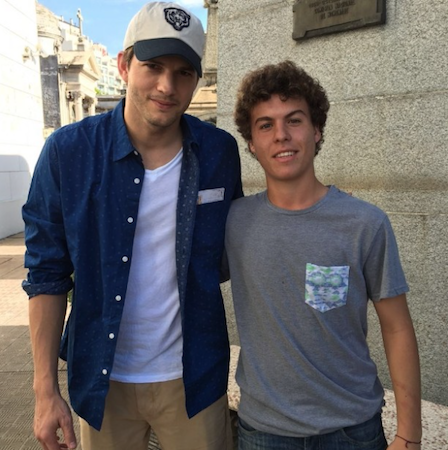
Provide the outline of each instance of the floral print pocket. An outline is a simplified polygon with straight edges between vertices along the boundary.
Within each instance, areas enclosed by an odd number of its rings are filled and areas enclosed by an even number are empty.
[[[317,310],[321,312],[325,312],[345,305],[347,300],[348,285],[349,277],[349,266],[332,266],[328,267],[315,265],[307,262],[306,269],[306,282],[305,303]]]

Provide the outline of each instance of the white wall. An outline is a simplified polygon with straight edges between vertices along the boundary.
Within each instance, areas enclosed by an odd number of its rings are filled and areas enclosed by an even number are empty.
[[[0,238],[22,231],[21,208],[26,198],[32,171],[43,144],[43,120],[39,57],[37,49],[37,33],[35,0],[0,0]],[[29,58],[24,60],[23,55],[29,49]]]

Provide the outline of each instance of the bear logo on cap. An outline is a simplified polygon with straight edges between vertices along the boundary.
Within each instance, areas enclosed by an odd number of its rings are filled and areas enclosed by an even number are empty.
[[[164,10],[165,14],[165,18],[168,23],[173,26],[174,30],[180,31],[184,28],[188,27],[190,24],[190,16],[184,11],[180,9],[174,8],[165,8]]]

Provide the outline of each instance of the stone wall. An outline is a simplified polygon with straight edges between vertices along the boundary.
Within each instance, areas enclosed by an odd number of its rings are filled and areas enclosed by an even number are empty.
[[[23,223],[21,217],[21,208],[27,196],[31,174],[43,143],[43,119],[40,77],[39,51],[37,43],[35,0],[0,0],[0,40],[2,44],[0,50],[0,200],[0,239],[23,230]]]
[[[297,41],[292,39],[294,0],[249,0],[243,1],[219,0],[218,125],[237,135],[232,116],[236,91],[241,77],[248,71],[265,64],[290,58],[319,80],[327,91],[331,104],[323,148],[316,160],[318,177],[326,184],[333,184],[379,206],[388,213],[395,230],[405,271],[410,285],[409,302],[419,341],[422,368],[423,396],[426,400],[448,405],[448,217],[448,56],[445,43],[448,38],[448,3],[444,0],[387,0],[386,24]],[[257,162],[246,153],[244,143],[240,138],[245,194],[264,189],[264,178]],[[372,354],[378,364],[381,378],[386,386],[390,387],[377,319],[371,314],[369,319]],[[225,286],[232,343],[238,343],[228,292],[229,286]]]

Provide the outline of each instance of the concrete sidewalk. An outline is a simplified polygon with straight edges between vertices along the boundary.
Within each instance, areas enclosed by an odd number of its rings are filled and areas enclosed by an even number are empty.
[[[32,427],[34,408],[34,397],[32,388],[33,378],[33,369],[32,358],[28,327],[28,298],[20,286],[27,273],[23,266],[24,245],[23,232],[0,241],[0,387],[0,449],[5,450],[36,450],[41,448],[34,436]],[[66,379],[64,366],[61,362],[61,390],[66,396]]]
[[[32,359],[28,328],[28,299],[21,287],[21,283],[27,273],[23,265],[24,245],[22,233],[0,241],[0,386],[0,448],[4,450],[32,450],[41,448],[33,435],[32,426],[34,406],[34,398],[32,389],[33,375]],[[65,377],[61,375],[62,388],[66,390],[66,385],[63,381]]]

